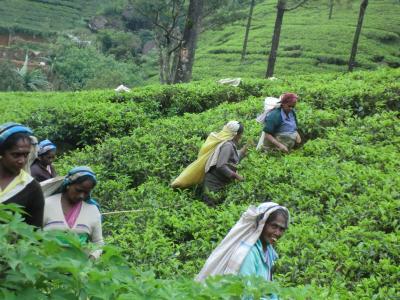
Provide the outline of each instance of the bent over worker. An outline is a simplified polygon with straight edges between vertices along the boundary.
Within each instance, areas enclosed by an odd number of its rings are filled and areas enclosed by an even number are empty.
[[[243,180],[243,177],[237,173],[236,167],[240,160],[245,156],[247,147],[243,147],[239,152],[237,149],[237,145],[241,139],[244,128],[240,122],[236,121],[229,121],[220,132],[211,132],[202,146],[199,151],[198,158],[186,168],[183,171],[170,185],[174,188],[184,188],[199,184],[204,183],[204,188],[210,191],[215,192],[221,189],[227,184],[235,180]]]
[[[263,130],[265,134],[264,143],[264,149],[268,151],[273,149],[277,149],[283,152],[287,153],[297,144],[301,143],[301,138],[297,130],[297,117],[294,109],[296,105],[298,97],[296,94],[291,93],[287,93],[280,96],[280,107],[274,109],[268,113],[265,119]]]
[[[211,197],[209,195],[210,192],[217,192],[223,189],[227,185],[235,180],[242,181],[243,177],[237,172],[237,166],[240,161],[246,154],[247,150],[247,145],[238,151],[237,147],[243,135],[244,127],[240,122],[234,121],[230,121],[224,128],[232,133],[232,138],[220,144],[209,158],[206,164],[205,171],[206,172],[204,182],[204,198],[205,202],[212,205],[215,204]]]

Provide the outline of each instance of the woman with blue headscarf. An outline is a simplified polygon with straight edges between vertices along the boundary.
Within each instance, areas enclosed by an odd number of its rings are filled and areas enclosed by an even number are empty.
[[[5,204],[9,204],[13,203],[22,206],[25,213],[24,218],[26,223],[39,227],[42,226],[44,199],[41,188],[38,182],[24,170],[28,162],[28,158],[31,151],[31,141],[32,131],[28,128],[20,124],[11,122],[0,125],[0,203]]]
[[[31,167],[31,176],[35,178],[36,180],[40,182],[53,178],[57,177],[57,174],[52,164],[56,156],[56,146],[49,140],[47,139],[40,142],[38,146],[38,157],[34,162]]]
[[[99,249],[91,252],[88,257],[98,258],[101,254],[101,247],[104,243],[102,234],[101,215],[95,201],[91,197],[91,193],[97,182],[95,174],[90,168],[82,166],[71,169],[65,177],[61,185],[61,191],[45,199],[45,205],[43,221],[43,230],[53,230],[70,231],[78,234],[82,244],[86,244],[89,241],[99,246]]]

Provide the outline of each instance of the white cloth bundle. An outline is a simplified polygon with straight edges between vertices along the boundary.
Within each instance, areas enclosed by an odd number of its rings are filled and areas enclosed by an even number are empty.
[[[204,266],[196,278],[196,281],[202,282],[209,276],[228,274],[236,274],[239,272],[241,265],[251,248],[258,240],[264,227],[266,221],[271,213],[279,209],[288,209],[273,202],[266,202],[256,207],[251,205],[218,246],[211,254],[207,260]]]
[[[280,98],[270,97],[266,97],[264,101],[264,111],[255,119],[261,124],[263,124],[268,113],[274,109],[280,107]],[[264,143],[265,136],[265,132],[263,130],[257,145],[256,150],[262,149],[261,148]]]

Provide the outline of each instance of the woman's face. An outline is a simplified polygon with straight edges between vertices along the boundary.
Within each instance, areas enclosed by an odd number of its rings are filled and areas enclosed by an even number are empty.
[[[65,195],[67,199],[71,204],[75,204],[88,199],[92,190],[94,186],[94,183],[90,180],[88,179],[80,183],[75,183],[70,185],[66,188]]]
[[[277,214],[275,218],[273,220],[266,223],[261,234],[261,238],[264,242],[268,242],[272,245],[276,243],[285,232],[287,227],[286,222],[286,218],[281,214]]]
[[[295,109],[296,103],[285,103],[287,104],[282,104],[281,106],[285,113],[288,114],[293,110],[294,107]]]
[[[43,165],[46,166],[51,165],[53,162],[56,156],[56,152],[55,150],[51,150],[40,156],[40,160]]]
[[[30,140],[22,138],[17,141],[13,147],[5,151],[1,157],[0,162],[4,169],[5,169],[9,172],[14,175],[18,175],[27,162],[31,147]]]
[[[239,133],[241,134],[237,134],[234,138],[234,140],[236,143],[240,143],[241,139],[242,139],[243,133]]]

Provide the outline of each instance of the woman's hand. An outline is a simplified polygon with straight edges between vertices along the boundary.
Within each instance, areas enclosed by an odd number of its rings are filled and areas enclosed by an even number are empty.
[[[245,157],[247,154],[248,145],[247,144],[243,146],[240,150],[240,155],[241,157]]]
[[[301,138],[298,132],[296,130],[296,143],[299,144],[301,143]]]
[[[244,177],[243,177],[237,173],[235,173],[237,172],[233,173],[233,177],[237,180],[239,181],[243,181],[244,179]]]
[[[280,151],[287,153],[289,152],[287,147],[281,143],[280,142],[277,146]]]

